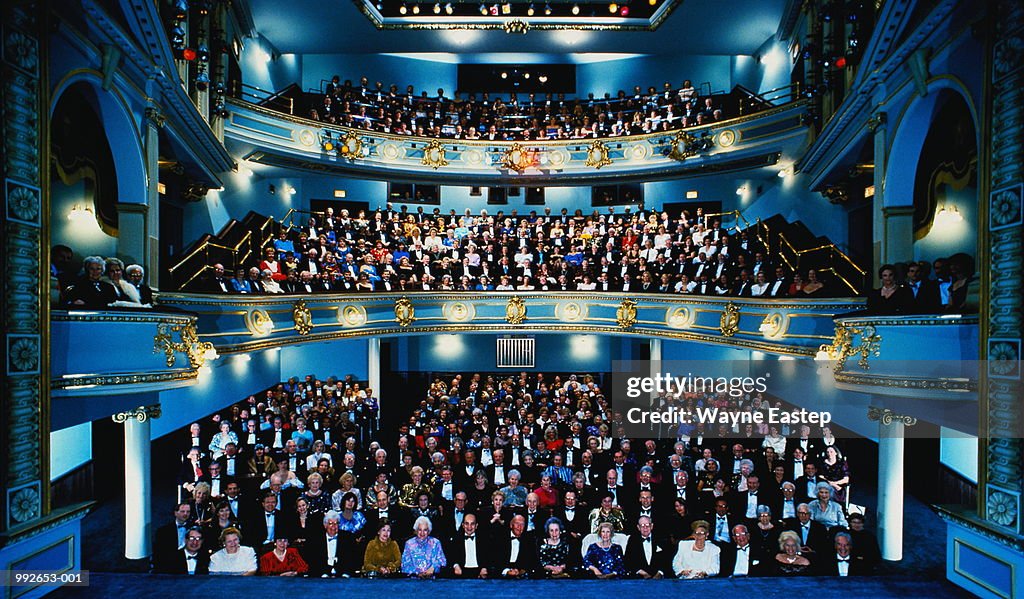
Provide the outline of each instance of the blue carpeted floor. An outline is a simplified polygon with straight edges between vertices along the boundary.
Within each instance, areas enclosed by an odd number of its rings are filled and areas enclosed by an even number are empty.
[[[676,598],[682,593],[698,593],[720,597],[745,595],[763,597],[824,596],[929,598],[966,597],[970,595],[947,582],[910,577],[882,577],[851,579],[822,578],[762,579],[716,579],[696,581],[530,581],[508,582],[503,581],[395,580],[334,580],[243,577],[194,578],[153,575],[97,573],[92,575],[90,588],[58,589],[52,597],[140,597],[144,596],[211,597],[284,596],[313,596],[339,592],[358,597],[396,597],[428,592],[435,597],[467,597],[514,593],[521,597],[565,596],[572,597],[600,596],[641,597],[645,599]]]

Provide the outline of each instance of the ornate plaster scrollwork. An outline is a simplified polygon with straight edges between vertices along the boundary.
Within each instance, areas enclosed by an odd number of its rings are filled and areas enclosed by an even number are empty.
[[[724,309],[720,319],[720,331],[723,336],[728,337],[734,336],[739,330],[740,310],[734,303],[729,302]]]
[[[895,422],[901,422],[906,426],[914,426],[917,422],[917,418],[907,415],[898,414],[887,408],[881,408],[874,406],[869,406],[868,411],[868,419],[872,421],[877,421],[884,425],[888,426]]]
[[[616,311],[616,320],[619,327],[625,329],[631,328],[637,321],[637,303],[631,299],[625,297]]]
[[[140,423],[145,422],[150,419],[160,418],[162,411],[160,404],[155,404],[148,406],[141,406],[133,410],[113,414],[111,417],[114,422],[123,424],[129,420],[135,420]]]
[[[403,328],[408,326],[415,321],[415,309],[411,301],[407,297],[403,297],[396,300],[394,310],[396,322]]]
[[[526,304],[522,298],[517,296],[509,298],[506,308],[506,320],[509,324],[518,325],[526,320],[527,310]]]

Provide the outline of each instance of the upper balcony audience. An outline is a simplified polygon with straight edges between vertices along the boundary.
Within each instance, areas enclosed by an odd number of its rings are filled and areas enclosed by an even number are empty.
[[[441,88],[431,97],[425,90],[418,94],[410,84],[402,94],[394,83],[386,90],[380,81],[373,88],[364,76],[357,86],[334,75],[318,105],[310,109],[309,118],[333,124],[382,133],[453,139],[471,139],[512,141],[598,138],[661,132],[722,121],[724,115],[714,96],[700,97],[689,79],[676,89],[667,81],[660,92],[653,86],[644,91],[637,85],[631,94],[621,89],[614,98],[609,92],[599,99],[591,93],[585,98],[567,99],[564,93],[539,95],[532,92],[522,98],[514,92],[505,98],[487,93],[465,95],[458,91],[450,98]]]

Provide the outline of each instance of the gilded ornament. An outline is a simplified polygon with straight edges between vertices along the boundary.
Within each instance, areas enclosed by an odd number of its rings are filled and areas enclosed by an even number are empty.
[[[525,149],[518,143],[514,143],[511,147],[507,148],[500,161],[500,165],[504,168],[521,173],[535,164],[530,152]]]
[[[736,132],[730,129],[726,129],[719,132],[717,136],[717,145],[724,148],[731,147],[736,141]]]
[[[363,157],[363,142],[360,136],[352,131],[350,131],[340,139],[340,143],[339,150],[340,154],[346,158],[353,159],[357,159]]]
[[[625,329],[631,328],[637,321],[637,304],[633,299],[625,298],[622,301],[616,311],[616,321],[619,327]]]
[[[432,139],[426,146],[423,151],[423,157],[421,161],[422,165],[431,167],[435,169],[449,165],[449,163],[445,158],[445,149],[442,143],[437,139]]]
[[[367,321],[367,314],[365,308],[359,305],[350,304],[343,307],[339,310],[339,322],[344,325],[352,327],[364,325]]]
[[[411,301],[407,297],[402,297],[396,300],[394,309],[395,317],[395,321],[403,328],[408,327],[411,323],[415,321],[415,310]]]
[[[609,150],[602,140],[596,140],[588,147],[587,154],[587,158],[585,162],[585,166],[599,169],[604,166],[610,165],[613,161],[609,157]]]
[[[191,321],[183,324],[160,323],[157,327],[157,333],[154,337],[154,353],[164,352],[166,356],[165,364],[169,367],[173,367],[176,362],[176,352],[185,353],[189,360],[191,367],[197,369],[202,367],[206,361],[217,359],[218,355],[212,343],[199,341],[195,323]],[[178,333],[180,341],[176,343],[173,338],[174,333]]]
[[[726,337],[733,337],[739,330],[740,310],[734,303],[729,302],[724,309],[720,319],[720,330],[722,335]]]
[[[294,327],[299,335],[307,335],[313,329],[312,315],[304,300],[298,300],[293,305],[293,315]]]
[[[869,406],[867,416],[869,420],[879,422],[883,425],[888,426],[895,422],[900,422],[907,426],[914,426],[917,422],[917,418],[907,415],[898,414],[887,408],[881,408],[874,406]]]
[[[518,325],[522,323],[526,320],[527,310],[526,304],[522,298],[517,296],[509,297],[506,307],[506,320],[509,324]]]
[[[683,161],[698,154],[697,146],[698,140],[695,136],[688,132],[684,131],[680,131],[675,134],[668,157],[674,160]]]

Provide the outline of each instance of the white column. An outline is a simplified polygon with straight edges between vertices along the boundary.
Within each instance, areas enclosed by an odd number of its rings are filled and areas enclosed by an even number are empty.
[[[887,425],[884,420],[879,422],[879,467],[878,490],[878,535],[883,560],[898,561],[902,560],[903,548],[904,494],[904,423],[896,419]]]
[[[113,419],[124,424],[125,448],[125,557],[129,559],[140,559],[148,557],[151,553],[152,522],[151,517],[150,442],[150,418],[160,416],[159,406],[151,406],[113,415]]]
[[[650,356],[650,361],[653,363],[660,363],[662,359],[662,340],[657,338],[649,338]]]
[[[381,384],[380,367],[380,339],[376,337],[368,339],[368,349],[367,353],[368,365],[368,384],[380,402],[381,395],[380,382]]]

